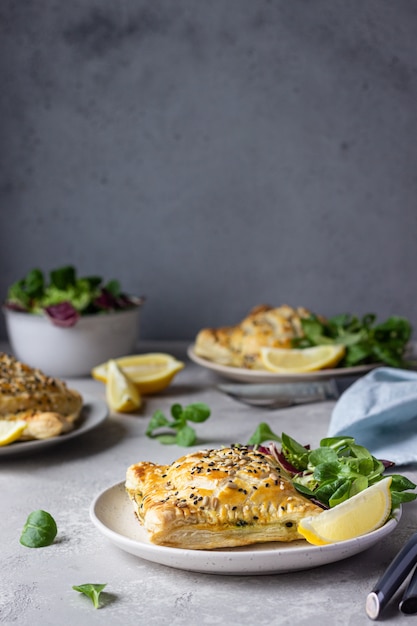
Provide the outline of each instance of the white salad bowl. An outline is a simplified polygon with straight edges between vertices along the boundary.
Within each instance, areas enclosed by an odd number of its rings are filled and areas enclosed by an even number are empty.
[[[54,325],[47,316],[17,311],[3,307],[9,340],[13,354],[20,360],[32,367],[41,369],[45,374],[57,377],[75,377],[88,375],[93,367],[110,359],[128,355],[134,351],[139,337],[140,305],[125,310],[80,316],[75,325],[67,328]]]

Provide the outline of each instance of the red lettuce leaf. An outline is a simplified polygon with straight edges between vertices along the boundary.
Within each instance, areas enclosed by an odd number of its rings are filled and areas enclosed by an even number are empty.
[[[66,328],[74,326],[77,322],[79,318],[79,313],[70,302],[65,301],[61,303],[47,307],[45,308],[45,312],[50,321],[56,326]]]
[[[26,308],[22,305],[12,301],[9,301],[4,304],[5,308],[13,311],[20,312],[27,312],[27,308]]]
[[[93,305],[97,310],[108,311],[120,310],[124,309],[129,308],[136,305],[134,301],[124,294],[120,294],[116,296],[106,289],[102,289],[100,295],[94,300]]]

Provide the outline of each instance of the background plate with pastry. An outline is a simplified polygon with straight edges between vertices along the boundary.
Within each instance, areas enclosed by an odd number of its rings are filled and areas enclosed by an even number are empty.
[[[41,452],[50,447],[67,442],[79,437],[96,428],[106,420],[108,415],[108,408],[105,402],[98,400],[94,397],[87,394],[83,394],[83,405],[78,419],[74,429],[66,433],[51,438],[25,441],[17,441],[5,446],[0,447],[0,459],[20,455],[28,455]]]
[[[64,380],[47,375],[38,368],[34,368],[5,353],[0,353],[0,421],[1,427],[0,456],[42,449],[51,444],[77,436],[99,424],[107,415],[107,405],[92,398],[88,400],[76,390],[69,387]]]
[[[338,315],[327,319],[302,307],[259,305],[251,310],[245,318],[235,325],[213,328],[204,328],[197,334],[194,344],[189,347],[188,356],[192,361],[225,377],[244,382],[284,382],[326,379],[335,377],[361,375],[382,364],[394,367],[406,366],[406,354],[412,332],[411,324],[404,318],[394,315],[382,323],[376,323],[376,314],[367,314],[361,317],[349,314]]]

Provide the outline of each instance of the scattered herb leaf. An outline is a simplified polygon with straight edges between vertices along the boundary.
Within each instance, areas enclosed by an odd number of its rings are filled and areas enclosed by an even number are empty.
[[[106,587],[107,583],[103,584],[93,584],[87,583],[89,584],[75,585],[71,588],[85,595],[90,598],[95,608],[99,608],[99,600],[102,590]]]
[[[146,434],[148,437],[158,439],[159,442],[166,445],[175,444],[185,447],[191,446],[196,442],[197,438],[195,430],[186,422],[200,423],[207,420],[211,412],[209,407],[203,403],[193,403],[184,407],[177,403],[172,405],[170,410],[172,419],[167,418],[161,410],[155,411],[147,427]],[[155,433],[155,431],[165,427],[170,432]]]
[[[26,547],[35,548],[48,546],[52,544],[57,534],[57,526],[55,520],[48,512],[42,510],[38,510],[31,513],[28,517],[21,534],[20,543]]]

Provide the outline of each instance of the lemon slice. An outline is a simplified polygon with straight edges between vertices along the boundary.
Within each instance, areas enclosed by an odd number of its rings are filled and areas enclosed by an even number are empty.
[[[132,380],[128,378],[115,361],[110,360],[107,365],[107,373],[106,396],[107,401],[111,409],[118,412],[131,412],[141,407],[141,396],[136,386]]]
[[[169,385],[176,374],[184,368],[184,363],[165,353],[147,353],[149,354],[136,355],[118,358],[114,360],[128,378],[133,381],[140,393],[147,395],[156,393],[164,389]],[[108,363],[104,363],[94,367],[91,373],[94,379],[107,383],[107,375]]]
[[[303,349],[286,349],[266,347],[261,348],[261,357],[263,365],[267,370],[278,373],[302,373],[315,371],[335,366],[343,357],[345,353],[345,347],[342,345],[322,345]]]
[[[27,425],[25,421],[21,420],[12,421],[6,420],[0,420],[0,446],[4,446],[18,440],[21,436]]]
[[[392,478],[390,475],[333,508],[324,511],[316,516],[309,517],[302,519],[298,526],[298,532],[310,543],[316,545],[322,545],[351,539],[371,532],[384,525],[390,515],[392,503],[390,489]]]

